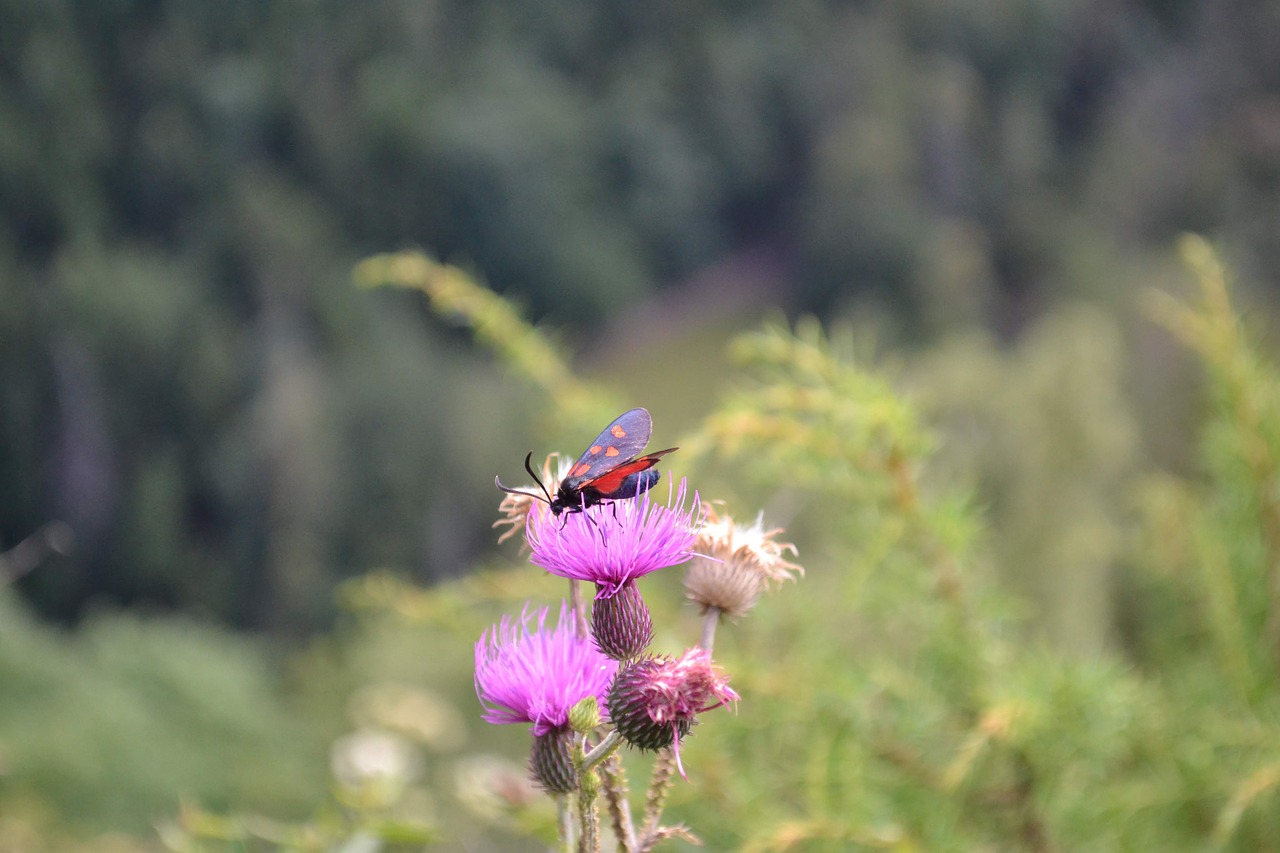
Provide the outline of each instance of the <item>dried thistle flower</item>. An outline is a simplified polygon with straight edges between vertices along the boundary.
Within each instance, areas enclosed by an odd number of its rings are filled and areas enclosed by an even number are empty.
[[[531,485],[521,489],[530,494],[523,494],[519,492],[505,492],[499,506],[501,517],[491,525],[495,529],[505,526],[510,526],[498,537],[498,544],[524,531],[532,507],[539,502],[533,495],[538,489]],[[569,462],[557,453],[551,453],[546,457],[540,471],[543,482],[551,494],[555,494],[561,479],[568,474]]]
[[[700,605],[704,614],[712,608],[734,617],[744,615],[753,607],[762,593],[804,571],[800,565],[785,559],[785,554],[796,555],[795,545],[776,541],[775,537],[784,531],[780,528],[764,530],[761,513],[751,525],[739,525],[727,514],[720,516],[712,506],[706,506],[703,523],[698,532],[695,548],[697,554],[685,575],[684,584],[687,597]]]

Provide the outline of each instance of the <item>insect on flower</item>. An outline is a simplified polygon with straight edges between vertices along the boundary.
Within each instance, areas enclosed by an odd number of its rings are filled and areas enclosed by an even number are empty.
[[[531,466],[532,450],[525,458],[525,468],[542,491],[543,495],[505,487],[497,477],[494,482],[502,492],[528,496],[547,503],[556,517],[565,512],[580,512],[599,503],[634,497],[648,490],[659,481],[660,473],[653,468],[660,458],[678,448],[670,448],[639,456],[649,440],[652,429],[652,418],[645,408],[634,408],[620,415],[607,426],[570,469],[553,496]]]

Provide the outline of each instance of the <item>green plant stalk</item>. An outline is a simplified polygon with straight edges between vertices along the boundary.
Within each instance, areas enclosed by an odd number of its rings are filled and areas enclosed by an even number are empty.
[[[573,831],[572,812],[569,799],[566,795],[557,795],[555,799],[557,808],[557,823],[560,841],[558,849],[562,853],[571,853],[573,846]]]
[[[628,798],[628,789],[626,776],[616,749],[608,755],[600,766],[603,787],[614,833],[622,853],[634,853],[636,849],[636,835]]]
[[[1255,390],[1258,386],[1257,368],[1231,304],[1226,284],[1226,270],[1208,245],[1202,241],[1188,239],[1182,246],[1184,259],[1194,268],[1201,287],[1204,302],[1198,346],[1206,360],[1220,372],[1227,388],[1230,413],[1240,433],[1241,451],[1252,476],[1265,552],[1264,560],[1269,598],[1269,605],[1265,629],[1274,675],[1280,675],[1280,505],[1277,498],[1278,464],[1263,433],[1261,413]]]
[[[578,780],[578,796],[577,803],[579,823],[578,853],[598,853],[600,848],[599,829],[599,817],[596,803],[599,791],[599,779],[593,767],[588,765],[585,747],[587,736],[584,734],[575,739],[572,756]]]
[[[417,250],[371,256],[355,266],[353,277],[359,286],[368,288],[387,285],[417,289],[425,294],[432,308],[443,317],[463,323],[472,329],[478,341],[499,355],[502,360],[548,393],[558,408],[576,414],[588,413],[601,395],[600,391],[575,377],[566,360],[537,329],[523,320],[512,304],[482,285],[460,268],[438,262]]]
[[[1188,304],[1160,292],[1148,294],[1148,311],[1200,356],[1223,395],[1221,416],[1228,420],[1241,460],[1248,469],[1262,545],[1267,604],[1262,648],[1251,651],[1251,642],[1240,634],[1241,621],[1236,602],[1243,591],[1230,557],[1219,549],[1201,556],[1211,594],[1211,626],[1236,685],[1254,699],[1261,681],[1280,678],[1280,462],[1267,438],[1265,425],[1273,416],[1261,391],[1267,386],[1267,373],[1247,339],[1231,302],[1227,284],[1228,272],[1211,245],[1201,237],[1187,235],[1178,246],[1183,261],[1191,270],[1201,293],[1198,304]],[[1268,674],[1253,671],[1260,650],[1270,665]],[[1202,551],[1208,546],[1207,538],[1201,544]]]
[[[652,775],[646,798],[645,820],[642,827],[639,850],[644,850],[650,848],[659,831],[662,812],[673,781],[676,765],[673,752],[669,747],[659,752],[654,764]]]
[[[581,638],[586,638],[589,634],[589,626],[586,614],[585,602],[583,597],[581,580],[569,579],[569,598],[572,612],[574,617],[577,635]]]
[[[622,739],[616,730],[612,730],[605,735],[601,742],[584,754],[584,769],[593,770],[621,746]]]

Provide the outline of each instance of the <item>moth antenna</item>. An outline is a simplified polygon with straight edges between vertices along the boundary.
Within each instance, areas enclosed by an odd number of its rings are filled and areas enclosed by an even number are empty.
[[[541,479],[531,466],[532,450],[527,454],[524,465],[526,470],[542,490],[546,498],[547,503],[552,503],[551,495]]]
[[[541,480],[531,467],[532,450],[526,457],[525,464],[526,471],[532,476],[542,491],[543,495],[519,489],[515,489],[504,486],[500,481],[500,477],[495,476],[495,484],[497,488],[505,493],[514,494],[530,497],[551,504],[552,502],[551,497],[545,486]]]
[[[497,488],[505,493],[525,496],[533,498],[543,502],[547,502],[546,498],[539,494],[523,490],[506,487],[500,481],[500,477],[495,477],[495,484]]]

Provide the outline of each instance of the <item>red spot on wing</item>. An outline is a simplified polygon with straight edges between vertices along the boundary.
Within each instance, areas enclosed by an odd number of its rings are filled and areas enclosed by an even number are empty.
[[[614,424],[611,428],[610,433],[616,438],[624,438],[627,434],[625,430],[618,424]]]
[[[617,447],[611,446],[604,452],[607,457],[615,457],[619,455],[619,451]],[[593,452],[598,451],[598,447],[593,448]]]
[[[570,470],[567,476],[572,477],[582,476],[589,471],[591,467],[590,463],[580,462]]]
[[[599,445],[594,445],[588,449],[588,453],[592,455],[596,455],[600,453],[603,448]],[[611,446],[610,451],[616,452]]]

